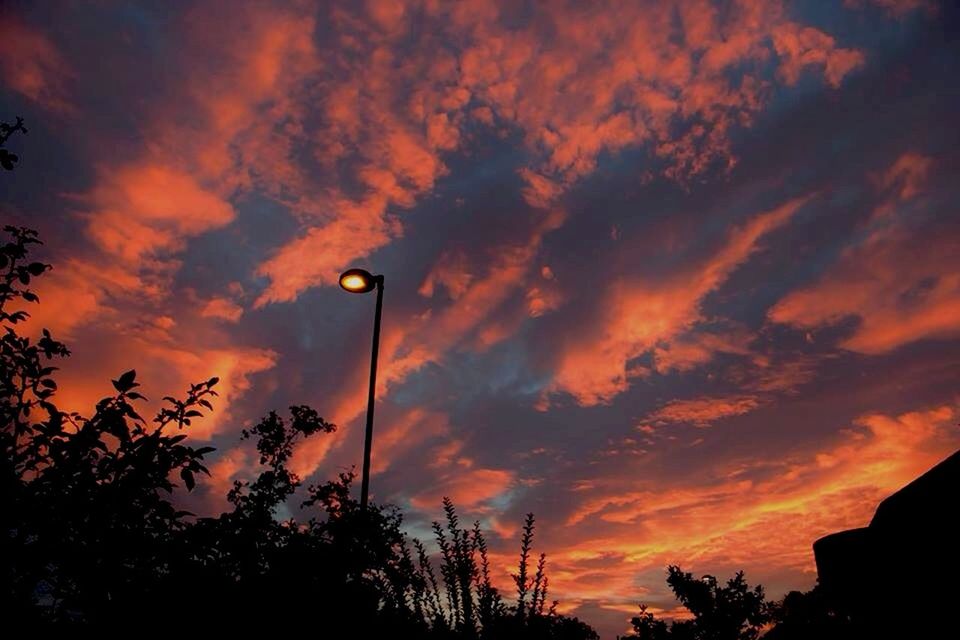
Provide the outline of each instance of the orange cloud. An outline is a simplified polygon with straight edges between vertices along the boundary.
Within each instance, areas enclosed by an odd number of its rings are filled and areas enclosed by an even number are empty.
[[[960,245],[954,234],[939,232],[928,224],[905,223],[897,219],[867,229],[866,237],[846,249],[835,264],[814,284],[786,295],[767,313],[771,320],[803,329],[815,329],[835,324],[851,316],[860,320],[851,335],[841,341],[840,346],[853,351],[871,354],[884,353],[918,340],[956,335],[959,330],[955,319],[960,313]],[[901,156],[879,180],[878,186],[893,196],[879,207],[892,215],[898,202],[903,198],[916,197],[929,167],[929,160],[914,154]]]
[[[565,300],[562,294],[556,287],[552,287],[545,285],[533,287],[529,289],[526,295],[528,312],[530,317],[538,317],[543,315],[560,307]]]
[[[285,245],[258,268],[257,273],[270,279],[270,286],[256,302],[254,307],[260,307],[272,302],[287,302],[295,300],[299,293],[320,283],[331,284],[338,282],[339,274],[356,259],[366,256],[369,251],[387,244],[391,240],[390,226],[383,217],[387,202],[381,197],[375,196],[360,204],[345,201],[337,211],[337,217],[324,227],[312,227],[302,236]]]
[[[456,61],[435,56],[437,42],[430,36],[413,46],[399,35],[410,29],[410,14],[401,3],[373,3],[361,10],[330,7],[329,26],[339,37],[331,41],[343,55],[328,55],[327,43],[315,40],[316,15],[304,5],[269,10],[242,3],[227,15],[203,4],[192,8],[184,22],[184,54],[194,59],[168,101],[152,105],[143,128],[151,142],[140,158],[99,168],[96,184],[83,196],[90,239],[115,263],[129,268],[161,300],[179,266],[178,257],[188,239],[228,225],[235,219],[234,204],[253,189],[285,205],[302,224],[302,232],[260,265],[256,273],[270,281],[254,306],[290,300],[311,286],[334,283],[342,267],[364,258],[403,234],[398,211],[413,206],[447,171],[443,158],[470,138],[464,124],[477,118],[517,126],[533,158],[522,170],[530,202],[545,208],[573,182],[595,170],[602,155],[647,142],[655,142],[656,154],[694,174],[709,164],[705,157],[727,156],[726,132],[762,107],[759,79],[750,74],[732,81],[730,69],[768,56],[770,33],[797,33],[801,45],[830,51],[818,58],[830,83],[843,75],[830,60],[837,50],[830,38],[814,30],[797,31],[777,1],[760,10],[751,3],[738,3],[722,15],[699,1],[630,10],[630,15],[568,8],[536,13],[526,26],[504,27],[501,4],[476,2],[467,7],[426,6],[422,17],[439,25],[441,38],[465,43]],[[397,334],[394,372],[384,376],[387,385],[458,344],[469,333],[479,330],[481,348],[504,338],[521,323],[487,320],[533,261],[538,241],[491,268],[487,279],[464,272],[460,281],[439,281],[460,304],[432,316],[430,323],[410,322],[408,335]],[[557,307],[562,299],[557,290],[542,286],[530,291],[527,314],[535,317]],[[200,315],[234,322],[240,311],[217,296]],[[660,300],[673,306],[675,327],[690,321],[696,301]],[[114,300],[101,292],[89,294],[87,308],[108,315]],[[317,172],[302,162],[304,148],[326,172]],[[356,188],[342,187],[340,175],[352,177]],[[592,394],[597,401],[610,395],[602,389]],[[633,339],[619,351],[630,352],[637,341]]]
[[[216,461],[208,466],[210,476],[203,481],[201,485],[206,495],[205,506],[213,514],[219,513],[226,509],[228,505],[226,498],[228,493],[232,488],[235,480],[246,480],[250,469],[257,461],[243,449],[234,447],[219,455]]]
[[[215,297],[207,301],[204,305],[201,311],[201,316],[207,318],[214,318],[228,322],[235,323],[239,321],[243,314],[243,308],[228,298],[219,297]]]
[[[403,230],[397,210],[409,208],[447,172],[440,154],[455,150],[461,142],[462,110],[470,94],[449,84],[456,67],[434,56],[427,42],[419,52],[398,51],[392,40],[396,29],[405,28],[405,21],[388,20],[394,26],[384,31],[384,16],[403,16],[403,7],[388,10],[377,3],[368,7],[375,26],[357,20],[345,10],[333,9],[333,23],[344,32],[340,44],[353,51],[353,57],[338,56],[334,67],[324,69],[326,92],[318,99],[325,116],[320,130],[310,137],[316,158],[327,168],[347,168],[360,187],[357,193],[346,194],[337,180],[304,185],[305,194],[283,200],[301,216],[305,227],[300,236],[278,249],[257,271],[271,282],[254,306],[291,301],[308,287],[334,284],[340,271],[399,237]]]
[[[734,166],[728,135],[735,126],[748,126],[763,107],[766,82],[759,71],[774,52],[780,59],[780,77],[793,84],[805,68],[819,69],[833,87],[864,60],[860,52],[840,47],[824,32],[790,21],[781,1],[735,2],[722,14],[700,0],[620,7],[615,12],[564,6],[533,13],[524,25],[504,26],[505,3],[478,0],[458,6],[428,4],[420,17],[435,28],[419,29],[416,44],[398,36],[412,29],[409,10],[400,3],[371,3],[362,10],[331,9],[331,26],[340,37],[334,43],[351,55],[329,55],[320,94],[305,97],[324,114],[318,130],[306,137],[320,163],[334,175],[346,175],[359,186],[347,194],[340,182],[308,179],[289,159],[290,139],[259,141],[244,158],[266,176],[282,175],[284,184],[264,187],[294,210],[303,223],[302,232],[259,266],[257,273],[270,281],[255,306],[292,301],[306,288],[334,284],[340,271],[390,243],[402,233],[401,213],[429,192],[447,170],[442,157],[468,142],[470,121],[501,122],[520,132],[532,162],[518,170],[526,185],[522,193],[531,206],[549,209],[574,182],[594,172],[604,155],[645,144],[666,164],[663,173],[683,182],[715,165]],[[434,55],[447,42],[465,43],[455,61]],[[285,99],[284,103],[302,131],[305,105]],[[302,65],[306,77],[320,69]],[[222,109],[228,116],[244,109]]]
[[[410,501],[415,508],[435,510],[444,496],[450,497],[456,506],[463,509],[481,510],[484,503],[501,495],[509,489],[514,482],[515,474],[509,470],[477,468],[468,470],[459,470],[455,473],[438,478],[436,487],[413,496]]]
[[[444,252],[431,269],[418,289],[420,295],[428,298],[432,298],[438,286],[443,287],[451,299],[455,300],[462,296],[468,289],[470,284],[474,277],[470,270],[466,257],[461,252]]]
[[[379,424],[376,436],[377,452],[371,461],[371,474],[378,474],[390,468],[396,460],[409,453],[430,439],[448,434],[449,429],[444,415],[415,407],[395,421],[383,421]]]
[[[449,20],[475,43],[461,54],[461,84],[503,119],[515,122],[525,134],[528,145],[543,161],[522,173],[528,185],[525,195],[532,206],[547,206],[574,181],[594,171],[602,154],[652,142],[658,155],[667,161],[666,175],[682,180],[704,171],[713,163],[733,165],[727,134],[734,124],[747,124],[762,106],[761,83],[752,71],[742,72],[744,63],[761,63],[769,56],[771,36],[788,82],[792,82],[804,66],[822,67],[828,82],[836,87],[844,75],[862,62],[862,53],[837,47],[831,37],[816,29],[788,21],[781,2],[735,2],[721,15],[709,2],[691,1],[620,7],[614,12],[573,7],[556,7],[548,14],[535,14],[525,28],[504,29],[497,23],[498,5],[474,2],[470,17],[452,10]],[[731,81],[730,70],[738,68],[737,80]]]
[[[239,4],[228,15],[201,4],[190,9],[178,55],[193,56],[185,66],[181,84],[171,88],[168,100],[152,103],[140,125],[149,143],[129,160],[99,163],[93,187],[77,197],[90,241],[101,253],[84,257],[82,261],[105,273],[125,272],[135,280],[120,287],[88,286],[84,291],[87,312],[72,324],[95,323],[116,312],[133,295],[159,305],[167,301],[188,240],[234,222],[234,199],[254,182],[268,194],[278,193],[287,185],[298,185],[299,174],[287,156],[289,138],[273,135],[272,117],[295,114],[293,95],[308,68],[315,69],[312,18],[296,8],[270,10]],[[207,318],[236,319],[238,310],[216,302],[206,307]]]
[[[571,394],[579,404],[588,406],[607,402],[628,388],[631,374],[626,365],[629,361],[665,342],[671,341],[695,324],[700,318],[700,305],[702,298],[718,287],[734,270],[754,253],[761,237],[786,223],[790,218],[810,197],[792,200],[771,211],[758,215],[729,233],[725,244],[706,259],[658,281],[619,278],[609,286],[603,300],[598,306],[602,315],[593,329],[580,331],[576,340],[569,343],[561,353],[548,392],[562,392]]]
[[[441,362],[447,352],[462,344],[475,333],[482,333],[492,314],[502,306],[516,290],[522,287],[534,265],[544,235],[557,228],[565,218],[562,212],[554,211],[541,216],[541,220],[527,231],[528,237],[518,245],[500,247],[483,274],[469,279],[469,284],[447,306],[393,322],[386,326],[382,335],[377,397],[382,398],[411,374],[431,362]],[[365,410],[367,395],[366,381],[367,363],[359,363],[345,378],[344,391],[333,399],[332,419],[343,427],[356,418]],[[307,440],[298,448],[293,463],[294,471],[303,476],[312,473],[331,451],[341,444],[346,430],[341,430],[327,438]]]
[[[57,48],[46,35],[30,27],[5,11],[0,16],[0,71],[5,85],[51,111],[70,112],[74,110],[69,101],[66,84],[73,78],[73,74]]]
[[[22,325],[26,334],[37,334],[45,327],[61,340],[74,338],[78,329],[94,321],[107,322],[116,319],[118,313],[111,304],[112,300],[136,292],[146,298],[154,298],[157,292],[138,277],[122,267],[96,263],[92,261],[73,258],[59,264],[31,285],[40,297],[40,305],[31,304],[22,306],[30,315],[28,322]]]
[[[725,418],[744,414],[754,410],[760,405],[759,398],[751,396],[733,396],[731,397],[701,397],[688,400],[675,400],[670,402],[644,418],[644,422],[652,422],[656,424],[687,423],[700,427],[705,427],[718,420]]]
[[[774,47],[781,61],[779,71],[788,85],[796,83],[803,69],[811,65],[822,66],[824,75],[830,85],[837,88],[845,75],[863,64],[865,58],[860,51],[836,48],[834,38],[812,27],[802,27],[792,22],[776,27],[773,32]]]
[[[885,171],[873,178],[878,188],[892,193],[896,200],[906,201],[920,194],[926,187],[933,161],[930,157],[911,151],[903,154]]]
[[[63,364],[57,378],[61,386],[56,398],[61,409],[76,411],[88,416],[98,400],[114,393],[109,381],[127,369],[135,368],[149,402],[142,404],[140,413],[147,418],[159,409],[163,395],[180,397],[191,383],[201,382],[215,376],[221,377],[216,389],[219,395],[214,401],[215,411],[194,422],[189,429],[190,437],[208,441],[212,436],[225,430],[236,419],[229,408],[251,388],[253,375],[275,367],[277,354],[269,350],[236,346],[214,347],[176,343],[166,329],[142,327],[139,335],[116,334],[110,341],[97,346],[91,351],[89,342],[73,347],[74,356]]]
[[[234,200],[255,185],[269,196],[304,185],[301,174],[289,157],[293,132],[286,128],[279,136],[273,122],[280,118],[296,118],[300,83],[308,72],[317,69],[313,39],[313,18],[300,7],[270,9],[239,3],[228,15],[202,3],[190,9],[179,53],[189,58],[180,85],[172,87],[168,100],[151,104],[141,125],[149,142],[137,157],[118,163],[103,163],[97,167],[96,184],[80,197],[90,239],[105,254],[99,262],[116,262],[167,294],[170,279],[180,267],[177,257],[190,238],[227,226],[235,219]],[[223,318],[226,310],[221,303],[216,317]],[[236,308],[226,315],[236,316]]]
[[[277,194],[300,178],[287,155],[289,137],[272,135],[277,118],[295,113],[293,97],[308,67],[315,70],[313,17],[302,14],[303,8],[271,9],[239,4],[228,13],[198,4],[182,22],[186,31],[171,64],[185,56],[181,81],[136,117],[147,143],[134,155],[117,154],[121,160],[101,159],[90,188],[72,199],[86,223],[87,246],[69,250],[72,257],[36,283],[43,302],[36,310],[29,328],[48,327],[61,337],[83,337],[62,373],[60,403],[86,413],[98,399],[111,393],[109,378],[135,366],[153,402],[142,412],[147,415],[158,407],[156,400],[166,394],[177,395],[191,382],[219,375],[221,396],[214,416],[197,422],[190,433],[207,440],[233,420],[229,407],[250,390],[250,377],[273,367],[278,356],[270,350],[231,344],[230,338],[207,319],[237,321],[242,310],[224,296],[213,297],[202,309],[183,308],[191,293],[177,290],[175,279],[189,239],[229,225],[235,219],[234,200],[255,184],[269,194]],[[52,66],[54,58],[35,37],[27,43],[39,51],[34,67]],[[39,100],[52,85],[34,85]]]
[[[719,465],[692,481],[664,489],[662,482],[655,488],[634,468],[629,476],[595,480],[593,486],[581,492],[591,494],[571,513],[563,530],[555,533],[558,548],[551,552],[551,585],[562,600],[599,600],[609,604],[634,602],[610,597],[610,593],[631,593],[638,574],[660,571],[665,564],[681,561],[692,571],[715,571],[718,566],[744,568],[749,572],[790,572],[795,583],[801,575],[813,575],[812,541],[827,533],[868,523],[878,502],[953,451],[960,443],[955,424],[960,414],[956,407],[940,406],[893,416],[875,413],[862,415],[834,441],[818,449],[797,452],[777,461],[763,458]]]
[[[170,254],[182,250],[184,239],[230,223],[234,217],[233,207],[213,191],[200,184],[195,176],[187,172],[158,164],[145,164],[119,168],[101,169],[99,182],[85,198],[90,204],[92,210],[86,214],[89,236],[99,248],[130,266],[147,266],[159,253]]]
[[[763,359],[752,351],[749,346],[755,337],[744,329],[735,330],[716,333],[704,331],[692,332],[668,343],[657,346],[654,350],[654,365],[657,372],[663,374],[671,372],[685,372],[709,362],[716,353],[727,353],[750,357],[763,365]]]
[[[358,173],[366,188],[366,194],[357,200],[340,195],[326,202],[320,218],[327,221],[308,228],[305,234],[282,247],[258,268],[258,274],[269,278],[270,285],[257,301],[256,306],[294,300],[300,292],[312,286],[336,283],[339,275],[347,266],[385,245],[402,232],[399,222],[386,214],[390,206],[411,207],[416,197],[432,188],[436,179],[447,171],[436,153],[456,146],[449,132],[440,138],[416,134],[396,124],[370,134],[379,141],[364,149],[364,154],[371,157]]]
[[[190,431],[191,437],[208,440],[236,419],[229,409],[234,402],[252,387],[252,375],[274,368],[278,355],[270,350],[251,348],[231,347],[223,349],[207,349],[173,350],[169,348],[151,350],[143,349],[150,363],[155,362],[172,370],[179,379],[176,383],[165,385],[168,389],[184,387],[184,382],[202,380],[215,376],[221,377],[216,388],[218,392],[218,410],[203,419]],[[151,378],[162,382],[163,377],[158,370]],[[147,366],[146,373],[150,377],[152,366]]]

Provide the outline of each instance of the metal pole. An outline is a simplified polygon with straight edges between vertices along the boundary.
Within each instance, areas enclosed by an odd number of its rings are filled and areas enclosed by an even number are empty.
[[[361,492],[361,510],[366,510],[368,502],[370,468],[373,428],[377,366],[379,344],[384,278],[382,274],[376,277],[377,296],[372,345],[372,350],[369,389],[364,448],[363,469]]]

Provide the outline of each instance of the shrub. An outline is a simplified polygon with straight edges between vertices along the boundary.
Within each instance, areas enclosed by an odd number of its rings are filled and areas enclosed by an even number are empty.
[[[308,615],[324,630],[348,629],[355,637],[588,639],[598,637],[585,623],[556,614],[554,606],[546,607],[548,587],[543,554],[531,572],[534,517],[528,515],[522,531],[516,602],[508,606],[491,580],[487,546],[478,521],[469,529],[462,529],[452,501],[444,499],[445,524],[433,523],[439,566],[437,571],[424,545],[403,533],[401,512],[393,506],[370,505],[365,511],[351,496],[352,472],[306,489],[306,521],[279,518],[280,510],[303,485],[287,465],[297,441],[336,429],[308,406],[292,406],[289,420],[272,411],[241,437],[255,441],[261,470],[253,480],[235,482],[227,497],[231,509],[215,517],[198,518],[176,506],[181,492],[193,490],[213,447],[191,447],[187,435],[191,422],[213,408],[217,377],[190,385],[182,398],[169,397],[149,422],[136,409],[145,399],[133,369],[113,379],[115,394],[99,401],[90,417],[62,411],[55,406],[55,362],[71,353],[45,329],[36,343],[17,334],[17,325],[28,317],[26,309],[11,310],[11,303],[37,304],[40,298],[28,286],[52,267],[28,260],[29,249],[40,243],[34,230],[7,226],[10,239],[0,250],[0,420],[0,490],[5,508],[0,512],[3,611],[11,627],[143,628],[160,631],[276,628],[285,619]]]

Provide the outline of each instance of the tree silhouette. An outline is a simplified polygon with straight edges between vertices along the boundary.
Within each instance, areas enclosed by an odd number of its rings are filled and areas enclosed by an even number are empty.
[[[145,399],[133,369],[112,380],[115,394],[99,401],[90,417],[61,410],[54,404],[56,361],[71,354],[46,328],[36,343],[16,332],[40,297],[29,286],[52,266],[27,259],[39,240],[33,229],[5,226],[10,239],[0,247],[0,503],[0,612],[8,629],[64,628],[149,630],[170,633],[275,630],[286,617],[309,615],[322,635],[418,638],[514,638],[587,640],[598,637],[588,625],[545,608],[548,584],[543,553],[531,579],[528,571],[535,519],[529,514],[522,532],[516,604],[507,605],[492,582],[487,546],[479,522],[461,530],[453,502],[444,498],[445,525],[434,522],[440,581],[426,545],[405,535],[397,507],[372,504],[365,510],[351,497],[352,471],[306,489],[301,509],[311,514],[305,522],[280,516],[303,482],[287,465],[299,440],[337,429],[308,406],[291,406],[289,420],[272,411],[240,437],[255,442],[260,468],[254,480],[237,480],[226,497],[231,509],[215,517],[198,517],[177,507],[180,493],[193,490],[213,447],[191,447],[187,438],[191,423],[213,409],[217,377],[190,385],[182,398],[164,397],[161,409],[149,422],[136,409]],[[0,165],[12,170],[19,158],[2,148],[13,132],[27,133],[21,117],[14,124],[0,123]]]
[[[847,615],[841,614],[825,595],[821,587],[818,586],[807,592],[791,591],[774,607],[773,616],[776,626],[764,635],[765,640],[804,640],[808,638],[816,638],[820,640],[852,640],[863,636],[862,630],[855,627]]]
[[[751,588],[746,581],[743,572],[739,572],[724,585],[716,577],[709,575],[697,578],[675,566],[669,566],[667,582],[682,605],[689,610],[693,617],[689,620],[674,621],[668,626],[665,621],[659,620],[642,604],[640,615],[630,620],[634,627],[634,637],[646,640],[756,640],[763,628],[772,618],[773,605],[765,600],[763,586]]]
[[[141,416],[136,407],[146,399],[133,369],[112,380],[115,394],[99,401],[90,417],[62,411],[54,403],[56,362],[71,353],[45,329],[35,343],[16,332],[40,298],[29,286],[52,267],[27,259],[31,249],[40,243],[35,230],[6,226],[10,241],[0,247],[0,491],[0,606],[7,628],[148,629],[164,633],[274,630],[288,617],[309,615],[322,634],[363,637],[590,640],[598,637],[588,625],[547,608],[546,556],[541,554],[533,572],[530,565],[535,521],[529,514],[522,531],[519,567],[514,579],[517,603],[508,606],[492,582],[487,546],[478,521],[469,529],[461,528],[453,502],[444,498],[445,523],[433,523],[438,570],[425,545],[406,535],[398,508],[373,504],[364,510],[351,496],[352,472],[307,488],[300,508],[311,515],[304,521],[281,515],[303,482],[287,465],[298,441],[334,431],[336,427],[308,406],[291,406],[289,419],[273,411],[240,436],[255,443],[260,469],[253,479],[236,481],[226,497],[231,509],[215,517],[197,517],[177,507],[180,494],[194,489],[213,447],[191,447],[187,436],[192,422],[213,409],[217,377],[190,385],[182,398],[168,397],[152,421]]]
[[[99,401],[91,418],[61,411],[51,401],[58,387],[52,376],[56,369],[51,363],[70,354],[45,328],[37,343],[18,335],[14,327],[28,317],[27,310],[10,310],[14,300],[34,304],[40,299],[28,286],[51,266],[26,260],[29,248],[40,243],[33,230],[6,226],[12,240],[0,248],[0,321],[4,331],[0,341],[0,426],[2,514],[2,543],[4,601],[16,617],[27,615],[49,620],[89,620],[108,602],[142,584],[164,567],[164,542],[186,526],[186,512],[178,511],[168,497],[176,486],[170,478],[179,477],[191,488],[194,474],[207,472],[201,461],[211,448],[196,449],[183,443],[186,435],[180,432],[198,412],[195,407],[210,406],[206,398],[215,395],[216,378],[191,386],[183,400],[171,399],[150,424],[137,413],[134,403],[143,400],[132,370],[112,381],[117,394]]]

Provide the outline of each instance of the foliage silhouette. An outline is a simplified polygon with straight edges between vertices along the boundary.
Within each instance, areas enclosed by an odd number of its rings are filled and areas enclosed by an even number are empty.
[[[854,626],[848,616],[838,611],[836,607],[825,595],[821,587],[818,586],[807,592],[791,591],[774,607],[773,618],[776,624],[764,637],[765,640],[804,640],[810,638],[821,640],[852,640],[863,636],[862,631]]]
[[[51,400],[57,389],[52,362],[69,355],[68,349],[45,329],[36,344],[18,335],[14,327],[28,317],[26,310],[10,310],[13,302],[37,303],[39,298],[29,287],[31,280],[49,270],[51,265],[26,261],[30,246],[40,244],[33,230],[6,226],[12,240],[0,248],[0,319],[4,332],[0,340],[0,423],[2,516],[3,606],[13,609],[14,619],[26,615],[47,619],[72,620],[89,616],[133,585],[144,583],[164,565],[163,543],[186,525],[186,512],[178,511],[166,496],[176,487],[170,478],[178,476],[192,486],[194,474],[207,472],[201,461],[210,448],[195,449],[182,443],[186,435],[179,432],[213,392],[216,378],[190,387],[184,400],[171,402],[148,424],[137,412],[133,403],[142,400],[133,370],[112,381],[117,394],[99,401],[91,418],[58,410]]]
[[[723,586],[714,576],[704,576],[698,579],[676,566],[669,566],[667,581],[677,598],[691,614],[692,618],[668,622],[656,618],[646,605],[640,604],[640,614],[632,619],[634,634],[626,637],[647,640],[750,640],[761,637],[765,640],[852,640],[867,636],[839,611],[819,586],[807,592],[791,591],[781,601],[765,601],[763,586],[749,587],[741,570]]]
[[[22,117],[17,117],[16,122],[12,125],[6,122],[0,122],[0,167],[9,171],[14,169],[19,160],[19,155],[10,152],[4,148],[7,141],[13,133],[18,132],[26,134],[27,130],[24,125]]]
[[[179,493],[193,490],[213,447],[192,447],[186,437],[191,423],[213,408],[217,377],[190,385],[182,398],[167,397],[151,422],[141,416],[136,406],[146,400],[133,369],[112,380],[115,394],[99,401],[90,417],[62,411],[54,404],[56,362],[71,353],[45,329],[36,343],[17,334],[17,325],[28,317],[27,306],[40,300],[28,286],[52,267],[27,260],[31,248],[40,243],[34,230],[7,226],[10,241],[0,247],[0,420],[0,535],[0,610],[8,629],[145,629],[157,632],[275,629],[283,619],[308,613],[322,634],[362,637],[588,640],[598,636],[586,623],[556,614],[556,602],[547,608],[546,556],[530,567],[535,521],[531,513],[524,524],[517,572],[513,578],[518,600],[508,605],[493,584],[487,545],[478,521],[462,529],[452,501],[443,499],[444,521],[433,524],[439,571],[424,544],[405,535],[398,508],[372,504],[364,511],[351,496],[352,472],[307,488],[300,508],[311,515],[304,521],[282,516],[303,482],[287,465],[298,441],[336,429],[309,406],[292,406],[288,420],[273,411],[241,436],[255,443],[261,469],[252,481],[236,481],[226,496],[230,509],[216,517],[197,517],[177,507]]]
[[[658,619],[642,604],[640,614],[631,620],[634,630],[632,637],[648,640],[756,640],[765,625],[772,620],[774,605],[765,600],[763,587],[759,585],[751,589],[745,579],[743,572],[739,572],[724,585],[713,576],[707,575],[697,579],[690,573],[684,572],[677,566],[669,566],[667,582],[677,598],[692,615],[692,619],[673,621],[669,626],[663,621]]]

